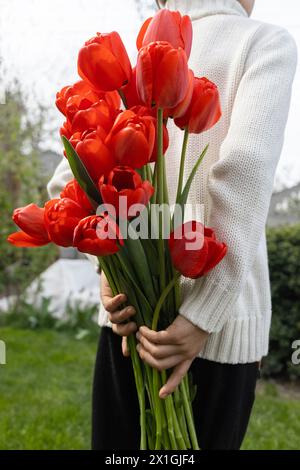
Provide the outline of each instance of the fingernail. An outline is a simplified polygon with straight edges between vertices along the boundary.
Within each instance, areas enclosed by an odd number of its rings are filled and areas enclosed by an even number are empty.
[[[133,307],[129,307],[128,309],[127,307],[127,313],[130,314],[134,314],[135,312],[134,308]]]
[[[139,351],[140,345],[138,343],[136,346],[137,351]]]
[[[140,339],[141,335],[138,331],[136,334],[136,337],[139,341]]]
[[[164,393],[160,393],[160,397],[161,399],[165,399],[168,395],[168,393],[166,392],[162,392]]]

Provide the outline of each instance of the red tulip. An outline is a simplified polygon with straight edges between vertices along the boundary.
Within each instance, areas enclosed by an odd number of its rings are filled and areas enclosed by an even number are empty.
[[[75,149],[86,168],[89,174],[94,181],[98,183],[99,178],[103,175],[108,176],[109,172],[116,166],[116,161],[111,152],[105,144],[103,139],[104,137],[103,133],[100,128],[98,130],[83,134],[82,140],[78,142]]]
[[[175,49],[180,47],[185,50],[187,57],[191,56],[190,55],[192,43],[192,25],[190,17],[186,15],[182,16],[178,11],[172,11],[165,9],[160,9],[152,18],[148,18],[144,23],[141,28],[137,38],[137,47],[139,51],[142,47],[154,41],[165,41],[171,44]]]
[[[79,132],[83,132],[89,130],[95,130],[99,126],[103,128],[107,133],[109,132],[117,115],[118,111],[113,109],[103,100],[102,100],[95,103],[89,107],[85,109],[81,109],[74,115],[71,123],[72,133]]]
[[[29,205],[14,210],[12,218],[16,225],[20,227],[22,231],[16,232],[8,236],[8,241],[12,244],[21,247],[36,247],[48,244],[50,240],[44,221],[44,209],[39,207],[34,204],[29,204]]]
[[[189,70],[189,83],[186,94],[183,100],[176,106],[165,111],[166,117],[170,117],[174,119],[182,116],[185,114],[191,102],[192,97],[193,93],[194,78],[194,74],[192,70]]]
[[[150,116],[153,118],[153,122],[155,126],[155,139],[152,154],[150,158],[150,162],[156,162],[157,158],[157,121],[156,116],[157,112],[155,108],[148,108],[144,106],[135,106],[130,110],[132,111],[139,116]],[[165,124],[163,122],[163,153],[164,155],[167,150],[169,145],[169,136],[167,128]]]
[[[131,206],[135,204],[146,206],[154,192],[154,189],[149,181],[143,181],[140,175],[130,167],[126,166],[118,166],[111,171],[105,183],[105,177],[101,177],[99,181],[99,187],[104,204],[109,204],[113,206],[115,210],[115,215],[118,215],[123,218],[128,218],[128,212]],[[121,196],[126,200],[119,200]]]
[[[118,33],[114,32],[107,34],[103,34],[97,33],[97,35],[86,42],[84,47],[79,51],[78,62],[78,72],[81,78],[87,81],[93,89],[100,91],[107,91],[118,90],[130,80],[131,74],[131,65],[124,45]]]
[[[120,97],[116,91],[110,92],[96,92],[92,90],[88,83],[83,80],[77,82],[73,85],[64,87],[61,91],[56,94],[56,105],[61,112],[71,121],[78,110],[90,108],[89,107],[100,100],[106,101],[108,105],[115,108],[119,108],[120,104]]]
[[[51,239],[57,245],[65,247],[73,246],[73,236],[74,230],[80,220],[87,216],[90,212],[85,209],[73,200],[68,198],[64,198],[62,199],[55,199],[48,201],[45,205],[45,224]]]
[[[187,56],[182,48],[175,49],[168,42],[154,42],[141,48],[139,52],[136,69],[137,77],[137,87],[138,93],[142,101],[146,106],[151,107],[155,106],[159,108],[172,108],[178,105],[184,98],[187,92],[189,80],[189,74],[187,62]]]
[[[129,109],[120,113],[117,117],[109,135],[106,140],[106,144],[111,150],[117,162],[122,165],[128,165],[134,168],[140,168],[145,164],[149,162],[153,150],[155,138],[155,128],[152,116],[139,116]]]
[[[80,107],[80,102],[86,102],[88,107],[99,100],[97,93],[91,89],[87,82],[81,80],[72,85],[63,87],[61,91],[57,92],[56,97],[56,105],[60,112],[66,116],[70,118],[72,116],[67,116],[68,114],[74,115]]]
[[[74,135],[73,133],[69,139],[69,141],[73,147],[75,149],[77,145],[81,140],[82,142],[83,137],[85,134],[81,132],[75,132]],[[64,150],[64,154],[67,158],[66,152]]]
[[[221,108],[219,94],[217,86],[206,78],[205,77],[201,78],[194,77],[194,85],[192,98],[189,106],[184,115],[175,119],[175,124],[182,129],[187,128],[189,132],[198,134],[207,130],[214,126],[217,123],[221,116]]]
[[[69,121],[65,121],[60,129],[60,135],[61,137],[64,136],[68,139],[70,139],[72,135],[72,129],[71,125]]]
[[[124,86],[122,90],[126,100],[127,108],[131,108],[135,106],[142,105],[143,103],[139,95],[137,90],[136,75],[136,67],[132,68],[132,73],[131,78],[127,85]]]
[[[104,256],[116,253],[119,249],[119,244],[123,244],[117,224],[107,215],[93,215],[81,220],[75,229],[73,242],[75,247],[80,251],[86,253],[97,256]]]
[[[93,208],[91,203],[83,189],[80,186],[76,179],[71,179],[66,185],[63,190],[60,194],[60,199],[66,198],[71,199],[77,203],[81,207],[90,213],[94,213]]]
[[[226,244],[217,241],[213,230],[205,227],[200,223],[195,221],[190,221],[177,228],[170,236],[169,242],[169,246],[172,262],[175,268],[184,276],[190,278],[197,278],[203,276],[216,266],[223,258],[226,254],[227,250]]]

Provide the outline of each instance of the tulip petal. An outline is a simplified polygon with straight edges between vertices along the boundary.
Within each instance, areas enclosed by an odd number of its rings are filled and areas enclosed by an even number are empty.
[[[136,44],[138,50],[140,50],[143,45],[143,42],[145,34],[152,19],[152,17],[147,18],[142,25],[137,37]]]
[[[116,58],[108,48],[98,43],[94,43],[84,47],[79,51],[78,60],[78,72],[81,77],[89,83],[92,88],[102,91],[112,91],[121,88],[127,78],[121,66]]]
[[[162,59],[158,65],[158,69],[155,75],[153,89],[153,94],[154,100],[157,106],[163,108],[169,108],[177,106],[184,98],[188,90],[189,78],[189,74],[186,55],[182,49],[171,49],[163,55]]]
[[[136,73],[137,79],[136,79],[138,95],[142,101],[146,106],[151,107],[153,103],[152,102],[153,78],[153,69],[151,57],[149,53],[146,48],[142,48],[139,53],[136,69]]]
[[[7,241],[13,245],[19,247],[38,247],[46,245],[50,243],[50,239],[46,240],[42,240],[36,239],[35,238],[28,235],[24,232],[23,231],[19,231],[14,233],[13,233],[8,236]]]
[[[39,207],[33,203],[28,205],[14,210],[12,218],[16,225],[28,235],[32,238],[47,242],[49,239],[47,231],[44,222],[44,209]]]

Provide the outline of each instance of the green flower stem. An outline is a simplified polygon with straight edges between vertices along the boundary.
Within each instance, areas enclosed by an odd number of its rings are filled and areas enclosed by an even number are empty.
[[[181,299],[180,280],[180,274],[178,274],[171,261],[172,273],[173,277],[176,277],[176,280],[174,286],[174,298],[175,308],[175,312],[178,312],[179,308],[181,304]]]
[[[184,441],[180,428],[177,417],[176,411],[174,406],[173,397],[172,395],[169,395],[165,400],[166,407],[167,411],[167,415],[168,423],[172,421],[172,432],[170,437],[171,441],[173,437],[175,443],[176,440],[176,445],[175,449],[173,446],[173,449],[184,450],[186,449],[185,441]],[[164,385],[167,381],[167,374],[165,370],[161,372],[162,382]],[[169,429],[169,434],[170,432],[170,427]],[[174,437],[171,435],[174,434]]]
[[[186,450],[186,444],[182,434],[177,415],[178,412],[174,406],[173,399],[172,395],[169,396],[170,400],[172,411],[174,427],[175,437],[178,444],[178,449],[181,450]]]
[[[155,406],[156,428],[156,435],[155,450],[161,450],[162,428],[162,405],[161,401],[159,397],[159,390],[160,386],[159,379],[159,373],[157,369],[153,369],[153,397]]]
[[[162,422],[162,407],[163,403],[159,397],[159,390],[162,382],[159,379],[159,372],[155,369],[153,369],[153,393],[155,405],[156,413],[156,443],[155,450],[160,449],[161,444]],[[160,312],[165,300],[173,287],[179,274],[173,278],[165,288],[162,293],[157,303],[153,314],[152,327],[153,330],[157,330],[158,323]],[[177,445],[175,436],[174,432],[173,421],[173,417],[172,402],[169,400],[173,397],[169,397],[164,401],[169,436],[172,449],[177,449]]]
[[[144,165],[141,169],[141,176],[143,181],[147,180],[147,165]]]
[[[111,274],[112,277],[114,281],[118,291],[120,290],[120,285],[118,281],[119,281],[118,271],[116,267],[114,259],[114,255],[107,257],[107,264],[109,267]]]
[[[123,284],[128,284],[128,279],[132,283],[135,293],[135,294],[139,301],[139,305],[143,305],[143,312],[139,312],[138,325],[140,326],[144,324],[148,325],[151,323],[150,316],[152,309],[145,296],[140,288],[137,283],[134,277],[134,273],[132,273],[130,269],[126,264],[125,260],[123,258],[119,252],[116,255],[121,268],[123,280]],[[128,277],[127,281],[124,276],[124,272]],[[127,296],[130,297],[130,296],[127,291]]]
[[[131,335],[127,337],[128,345],[132,361],[135,379],[140,410],[140,425],[141,433],[140,446],[140,450],[146,450],[147,448],[146,420],[146,408],[144,386],[143,378],[140,361],[136,349],[136,344],[134,336]]]
[[[146,414],[145,391],[141,363],[136,348],[135,336],[131,335],[128,338],[128,345],[131,357],[135,380],[140,411],[140,427],[141,431],[140,450],[147,450],[146,422]],[[105,258],[99,258],[99,263],[107,278],[114,296],[122,291],[118,270],[114,261],[118,261],[116,257],[114,260],[113,256]]]
[[[156,161],[154,169],[152,176],[152,184],[154,188],[154,193],[150,200],[151,205],[152,204],[155,204],[157,200],[157,187],[158,183],[157,172],[158,165]]]
[[[168,432],[171,445],[172,450],[179,450],[177,442],[175,436],[173,420],[173,415],[171,402],[172,398],[173,397],[169,396],[168,397],[164,399],[165,409],[166,409],[166,413],[168,428]]]
[[[169,204],[169,198],[168,187],[166,175],[166,169],[165,156],[163,159],[163,177],[164,181],[163,188],[164,191],[163,195],[163,199],[165,204]]]
[[[152,169],[149,163],[146,165],[146,169],[147,179],[148,181],[153,184],[152,181],[153,176]]]
[[[178,388],[174,391],[173,397],[174,395],[174,401],[177,414],[180,425],[180,429],[185,443],[186,449],[190,449],[191,445],[188,433],[183,405],[181,394]]]
[[[114,295],[117,295],[118,291],[117,287],[116,286],[115,281],[112,275],[108,265],[107,260],[104,259],[104,257],[98,257],[99,264],[101,269],[105,275],[108,281]]]
[[[178,203],[182,192],[183,180],[184,174],[185,160],[187,147],[189,134],[187,127],[184,131],[184,136],[183,140],[181,156],[180,163],[180,167],[178,183],[176,199],[176,203]]]
[[[192,408],[188,395],[187,389],[188,385],[187,380],[187,375],[183,380],[180,385],[180,389],[182,396],[183,400],[183,404],[185,412],[187,424],[191,441],[193,451],[194,450],[199,450],[199,446],[193,419]]]
[[[160,107],[157,112],[157,176],[158,174],[157,189],[158,198],[157,202],[160,204],[163,202],[164,188],[163,162],[163,111]]]
[[[170,450],[172,449],[168,429],[168,423],[166,411],[166,407],[164,402],[162,402],[163,423],[162,435],[162,439],[163,445],[165,450]]]
[[[119,89],[118,92],[121,99],[123,103],[125,109],[128,109],[127,101],[123,91],[122,89]]]
[[[157,115],[157,190],[156,203],[163,204],[164,200],[164,183],[163,154],[163,110],[160,108],[158,108]],[[159,278],[160,282],[160,288],[163,292],[165,285],[166,274],[165,263],[165,241],[163,237],[164,221],[163,215],[160,210],[158,214],[159,220],[158,222],[159,226],[159,235],[158,246],[159,258],[160,274]]]
[[[149,401],[152,412],[155,413],[155,407],[153,389],[153,378],[152,373],[153,371],[150,366],[146,363],[144,363],[144,366],[146,374],[147,381],[146,385],[148,394]]]
[[[176,273],[175,277],[173,278],[165,288],[161,294],[161,295],[156,305],[153,315],[152,326],[152,330],[157,330],[158,322],[161,309],[166,298],[175,284],[180,274]]]

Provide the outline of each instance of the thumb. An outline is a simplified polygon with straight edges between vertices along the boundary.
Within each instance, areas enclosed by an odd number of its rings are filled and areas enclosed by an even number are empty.
[[[165,398],[169,395],[174,392],[177,387],[181,382],[184,377],[188,371],[190,367],[192,361],[191,360],[187,360],[183,362],[182,362],[176,366],[167,381],[165,385],[160,389],[159,396],[161,399]]]

